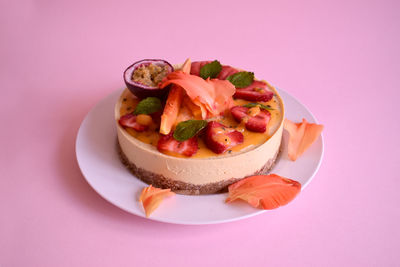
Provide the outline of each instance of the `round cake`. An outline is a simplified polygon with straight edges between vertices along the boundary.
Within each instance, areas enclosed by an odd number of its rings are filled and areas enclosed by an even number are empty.
[[[140,64],[129,76],[125,75],[125,79],[132,79],[136,90],[131,89],[131,81],[127,81],[127,86],[115,106],[115,115],[118,139],[118,147],[122,161],[136,177],[156,187],[169,188],[177,193],[194,195],[216,193],[225,191],[229,185],[248,176],[269,172],[279,155],[283,129],[284,107],[282,100],[274,87],[264,81],[255,79],[253,73],[221,64],[217,61],[186,62],[181,66],[177,66],[169,72],[164,69],[154,70],[157,64],[148,60]],[[149,85],[166,91],[158,97],[153,92]],[[158,76],[158,86],[151,81],[152,77]],[[140,97],[137,96],[137,86],[141,91]],[[142,82],[146,88],[141,89]],[[161,71],[164,77],[159,78]]]

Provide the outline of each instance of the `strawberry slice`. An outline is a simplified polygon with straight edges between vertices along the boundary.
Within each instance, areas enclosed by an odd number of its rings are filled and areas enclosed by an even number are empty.
[[[173,132],[169,133],[171,134],[165,135],[160,134],[160,138],[157,145],[157,149],[161,152],[165,154],[178,154],[190,157],[197,152],[198,148],[198,146],[197,137],[195,136],[189,139],[182,142],[178,141],[177,140],[173,138]]]
[[[205,137],[205,142],[208,148],[214,152],[214,153],[219,154],[223,153],[229,149],[243,142],[244,137],[242,133],[233,129],[229,128],[222,124],[214,121],[210,121],[207,125]]]
[[[238,70],[232,67],[227,65],[223,65],[221,70],[217,77],[218,79],[223,80],[224,80],[231,75],[232,75],[238,72]]]
[[[253,81],[253,83],[247,87],[238,89],[236,89],[236,93],[234,95],[235,98],[244,99],[244,100],[253,101],[262,101],[266,102],[271,100],[273,96],[273,91],[269,90],[267,84],[261,81]]]
[[[271,115],[269,111],[263,109],[259,109],[259,112],[253,116],[249,114],[250,109],[246,107],[240,106],[236,106],[231,108],[231,113],[234,118],[237,122],[245,121],[245,127],[250,131],[256,132],[260,132],[262,133],[266,131],[267,125],[271,117]]]
[[[137,131],[140,132],[144,131],[148,129],[148,126],[146,125],[142,125],[135,121],[137,116],[132,114],[133,113],[130,113],[123,116],[119,119],[119,123],[122,127],[127,128],[125,127],[132,128]]]

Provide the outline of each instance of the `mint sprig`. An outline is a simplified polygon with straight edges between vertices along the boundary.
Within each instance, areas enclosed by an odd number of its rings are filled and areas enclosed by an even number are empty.
[[[218,60],[214,60],[213,62],[206,64],[200,69],[200,77],[204,79],[211,78],[211,79],[216,78],[221,71],[222,70],[222,66]]]
[[[241,71],[243,72],[238,72],[234,74],[227,77],[226,79],[232,83],[236,88],[244,88],[252,84],[254,80],[254,74],[253,72]]]
[[[201,130],[207,126],[207,121],[203,120],[188,120],[186,121],[180,122],[176,127],[175,132],[174,130],[173,137],[178,141],[183,141],[187,140],[191,138],[201,131]]]
[[[245,107],[250,108],[258,106],[262,109],[269,110],[274,110],[271,106],[262,104],[263,103],[249,103],[242,106]]]
[[[151,114],[156,112],[160,110],[162,107],[160,99],[156,97],[147,97],[139,102],[134,111],[134,113],[135,115],[140,114]]]

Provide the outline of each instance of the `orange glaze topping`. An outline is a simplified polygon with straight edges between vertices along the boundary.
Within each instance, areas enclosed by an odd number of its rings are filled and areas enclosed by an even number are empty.
[[[190,158],[204,158],[227,155],[237,153],[241,151],[245,151],[261,144],[267,141],[276,130],[282,119],[282,115],[279,101],[275,95],[269,102],[257,102],[269,106],[274,110],[268,110],[271,114],[271,118],[267,126],[267,130],[263,133],[260,133],[249,131],[244,127],[244,123],[239,123],[234,120],[229,110],[226,111],[224,115],[212,119],[241,132],[244,137],[244,142],[236,146],[222,154],[216,154],[207,148],[202,138],[198,138],[199,151]],[[157,148],[157,143],[160,136],[158,130],[158,126],[153,123],[147,131],[138,132],[130,128],[126,128],[127,132],[134,137],[143,142],[151,145]],[[136,97],[127,90],[126,90],[121,98],[120,116],[133,112],[139,101]],[[240,99],[234,99],[234,105],[239,105],[241,106],[252,102]],[[252,113],[257,113],[257,108],[252,108],[249,115],[256,116]]]

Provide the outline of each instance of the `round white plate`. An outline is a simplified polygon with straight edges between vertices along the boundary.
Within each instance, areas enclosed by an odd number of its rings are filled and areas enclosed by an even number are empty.
[[[108,201],[127,212],[146,218],[142,206],[138,201],[138,197],[142,189],[148,185],[133,176],[120,161],[116,148],[116,130],[114,116],[114,106],[123,90],[117,90],[101,101],[87,114],[80,127],[76,142],[76,155],[80,169],[87,181],[95,191]],[[221,194],[194,196],[178,195],[165,199],[160,206],[148,219],[177,224],[211,224],[228,222],[246,218],[266,212],[256,209],[241,201],[229,204],[224,203],[228,193]],[[304,189],[314,176],[320,165],[323,155],[323,140],[322,136],[295,162],[290,161],[287,156],[286,143],[288,138],[284,132],[283,149],[280,159],[274,167],[272,172],[284,177],[290,178],[299,181]],[[285,104],[286,117],[293,121],[300,121],[304,117],[310,122],[318,123],[309,110],[296,99],[284,91],[277,89]]]

